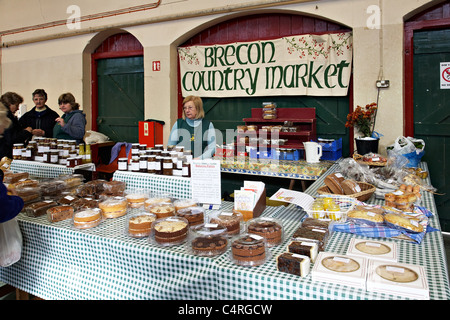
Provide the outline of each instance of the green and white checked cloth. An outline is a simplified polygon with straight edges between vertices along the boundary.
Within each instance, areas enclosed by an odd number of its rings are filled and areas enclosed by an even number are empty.
[[[43,163],[32,161],[17,160],[13,160],[11,164],[10,170],[14,172],[28,172],[32,176],[38,178],[55,178],[61,175],[69,174],[73,174],[77,168],[86,168],[89,170],[93,170],[96,166],[93,164],[84,164],[80,166],[74,167],[67,167],[62,165],[54,164]]]
[[[48,222],[45,217],[33,218],[20,215],[19,222],[24,238],[22,259],[10,267],[0,269],[0,280],[44,299],[207,299],[215,300],[234,299],[256,299],[260,300],[283,299],[402,299],[402,297],[375,293],[343,285],[313,281],[310,275],[304,278],[277,271],[275,257],[285,251],[290,238],[304,216],[304,211],[293,205],[285,207],[267,207],[262,216],[276,217],[284,222],[284,240],[282,244],[269,250],[272,258],[263,265],[256,267],[244,267],[235,265],[230,258],[230,250],[215,258],[199,257],[189,254],[185,244],[169,247],[161,247],[153,244],[146,239],[131,239],[125,232],[126,217],[106,220],[97,227],[86,230],[73,229],[70,220],[53,223]],[[420,245],[400,240],[382,239],[386,241],[397,241],[399,249],[399,262],[423,265],[426,269],[431,299],[446,300],[450,298],[449,285],[441,232],[432,232],[427,234]],[[353,235],[336,231],[329,239],[326,250],[344,255]],[[432,195],[425,194],[425,206],[434,212]],[[324,179],[319,179],[306,191],[313,195]],[[222,202],[222,210],[232,210],[233,203]],[[439,227],[436,216],[431,221],[434,227]],[[151,187],[164,182],[152,180]],[[132,188],[144,187],[137,182]],[[115,179],[127,179],[115,175]],[[336,170],[336,164],[329,172]],[[190,194],[183,190],[180,194]]]

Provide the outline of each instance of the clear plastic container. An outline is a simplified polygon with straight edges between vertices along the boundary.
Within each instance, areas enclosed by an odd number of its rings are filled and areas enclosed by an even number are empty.
[[[144,207],[147,211],[152,207],[158,204],[163,203],[173,203],[173,198],[171,194],[167,193],[162,193],[160,194],[150,194],[148,199],[144,202]]]
[[[258,266],[263,264],[270,259],[271,255],[270,251],[268,249],[265,238],[254,234],[245,233],[238,237],[232,240],[231,245],[230,258],[232,262],[238,265],[251,267]]]
[[[151,206],[147,207],[146,211],[151,212],[149,213],[155,214],[158,219],[169,217],[175,215],[175,208],[173,204],[174,203],[158,203]]]
[[[16,194],[20,197],[21,197],[25,204],[31,203],[33,202],[40,201],[41,199],[41,192],[40,188],[22,188],[16,190]]]
[[[152,224],[157,220],[156,215],[150,213],[145,211],[141,211],[134,213],[127,216],[127,221],[125,229],[127,234],[132,237],[136,238],[140,238],[149,236],[151,232]]]
[[[123,196],[126,188],[126,183],[122,181],[118,181],[114,180],[113,181],[109,181],[104,184],[104,194],[118,196]]]
[[[113,218],[117,218],[123,216],[127,213],[128,205],[127,201],[125,197],[114,197],[98,203],[98,205],[102,212],[103,217],[107,219]]]
[[[70,188],[78,186],[83,183],[85,179],[83,175],[81,174],[69,174],[67,175],[62,175],[58,177],[58,179],[64,181],[65,184],[67,188]]]
[[[125,196],[126,199],[130,208],[143,208],[144,206],[145,201],[149,198],[149,192],[145,190],[128,190],[130,191],[126,191]]]
[[[223,253],[228,249],[229,245],[229,241],[227,235],[226,236],[227,229],[219,226],[216,224],[201,224],[196,226],[191,227],[190,230],[188,245],[188,252],[195,255],[200,256],[209,256],[207,257],[217,256]]]
[[[102,213],[102,211],[98,208],[95,208],[91,209],[85,209],[78,211],[75,212],[73,216],[72,223],[74,228],[81,229],[86,229],[98,226],[103,220]]]
[[[151,243],[164,246],[169,246],[178,245],[184,243],[187,239],[189,232],[189,224],[187,220],[183,218],[174,216],[156,220],[152,225],[151,234],[150,232],[149,240]]]
[[[190,207],[198,206],[198,201],[194,199],[178,199],[173,202],[176,210],[178,213],[178,210],[185,208]]]
[[[188,221],[190,226],[194,226],[196,225],[203,224],[205,219],[205,210],[203,207],[197,206],[192,206],[190,207],[185,207],[180,209],[176,211],[176,215],[184,218]]]
[[[258,217],[247,221],[246,225],[246,229],[249,234],[255,234],[264,237],[266,240],[268,247],[276,246],[282,243],[284,238],[284,231],[283,224],[281,220],[269,217]]]
[[[229,212],[223,211],[217,210],[219,211],[214,211],[209,214],[208,222],[212,224],[216,224],[227,229],[227,236],[234,236],[239,234],[245,229],[245,225],[243,222],[243,215],[238,212]]]

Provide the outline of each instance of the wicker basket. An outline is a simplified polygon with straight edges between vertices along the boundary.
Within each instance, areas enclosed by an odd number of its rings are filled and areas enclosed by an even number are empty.
[[[360,192],[352,194],[344,195],[350,197],[355,198],[360,201],[365,201],[369,199],[376,190],[376,187],[368,183],[362,182],[358,182],[359,187],[360,186],[361,190]],[[321,186],[316,192],[322,195],[326,195],[330,194],[331,195],[336,195],[326,186]]]

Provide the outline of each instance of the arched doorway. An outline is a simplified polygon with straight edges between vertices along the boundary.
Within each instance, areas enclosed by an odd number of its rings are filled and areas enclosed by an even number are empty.
[[[92,55],[92,129],[105,134],[114,141],[138,142],[138,121],[144,120],[144,77],[143,50],[142,46],[134,36],[128,33],[118,33],[107,38],[98,46]]]
[[[447,1],[436,6],[419,13],[405,21],[405,135],[422,139],[426,142],[425,154],[422,160],[427,162],[431,178],[431,182],[441,195],[436,195],[435,200],[442,230],[450,231],[450,137],[450,90],[442,86],[442,75],[441,64],[446,63],[450,64],[450,5]]]
[[[209,120],[213,122],[216,129],[221,130],[225,138],[225,129],[232,129],[243,123],[242,119],[251,117],[251,108],[259,107],[263,101],[276,102],[278,107],[286,108],[315,107],[317,120],[317,137],[338,139],[342,136],[343,144],[343,155],[349,155],[352,150],[352,134],[349,129],[345,128],[346,117],[352,105],[352,83],[349,92],[346,97],[291,96],[252,97],[238,98],[203,98],[205,111]],[[206,45],[274,39],[293,35],[310,34],[322,34],[352,31],[349,27],[344,26],[315,17],[284,13],[265,13],[239,17],[222,22],[198,33],[180,46]],[[182,111],[181,104],[182,98],[181,89],[179,89],[179,116]]]

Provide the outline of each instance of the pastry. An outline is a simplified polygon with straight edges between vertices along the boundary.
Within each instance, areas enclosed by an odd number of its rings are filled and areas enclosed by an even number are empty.
[[[57,206],[56,202],[49,200],[45,200],[47,201],[42,201],[33,203],[26,207],[26,215],[32,217],[38,217],[46,214],[47,210],[48,209],[52,207]]]
[[[57,222],[65,220],[73,217],[74,209],[72,206],[66,205],[58,205],[60,206],[56,206],[49,208],[46,212],[47,216],[47,220],[50,222]]]
[[[329,234],[328,229],[317,228],[299,227],[294,233],[292,237],[293,240],[300,241],[312,241],[318,243],[318,249],[319,251],[323,251],[325,247],[328,237]]]
[[[318,254],[318,244],[314,242],[308,241],[293,241],[287,246],[288,252],[289,252],[298,254],[308,256],[312,262],[314,262]]]
[[[384,222],[383,216],[382,214],[370,211],[362,210],[351,210],[347,213],[347,217],[353,221],[357,223],[373,225],[378,224],[380,224]]]
[[[3,182],[6,184],[12,184],[17,182],[21,180],[28,179],[29,177],[29,173],[27,172],[22,172],[16,173],[8,172],[4,174]]]
[[[174,201],[175,210],[178,212],[178,210],[189,207],[198,206],[198,202],[192,199],[181,199],[179,200]]]
[[[181,218],[170,217],[155,222],[153,227],[154,231],[154,237],[156,242],[162,244],[178,244],[182,242],[187,238],[188,228],[188,223],[185,219]]]
[[[80,198],[78,196],[66,195],[57,200],[57,202],[61,205],[70,205],[78,199]]]
[[[104,190],[103,194],[110,195],[119,196],[123,196],[126,187],[126,183],[122,181],[118,181],[114,180],[113,181],[109,181],[105,183],[104,182],[103,188],[104,186]]]
[[[144,202],[144,206],[145,210],[149,211],[151,207],[152,207],[161,203],[172,203],[172,199],[170,197],[166,197],[165,196],[161,197],[152,197],[148,199]]]
[[[326,268],[332,271],[343,273],[352,272],[357,271],[360,267],[359,263],[351,258],[338,256],[331,256],[324,258],[322,261],[322,265]]]
[[[79,210],[91,208],[98,208],[98,203],[100,203],[96,200],[91,198],[79,198],[72,202],[71,204],[77,212],[77,210]]]
[[[216,212],[211,214],[209,222],[213,224],[216,224],[227,229],[227,234],[230,235],[235,235],[240,233],[242,217],[242,214],[233,212]]]
[[[277,270],[281,272],[285,272],[303,277],[307,276],[309,274],[311,262],[309,257],[302,255],[294,253],[288,252],[280,254],[277,258]]]
[[[247,232],[251,234],[255,234],[261,236],[265,238],[268,246],[276,246],[282,242],[282,232],[283,230],[281,225],[279,222],[269,219],[261,218],[257,218],[252,220],[247,223]]]
[[[109,218],[115,218],[120,217],[126,214],[127,210],[127,202],[125,198],[121,197],[115,197],[99,203],[98,205],[102,212],[103,217],[108,219]]]
[[[63,175],[57,178],[60,180],[62,180],[67,188],[71,188],[81,185],[84,180],[84,176],[81,174],[71,174],[67,175]]]
[[[201,256],[215,256],[224,253],[227,249],[228,239],[222,234],[215,234],[209,233],[209,235],[198,236],[192,240],[191,245],[194,254]]]
[[[361,188],[357,182],[353,180],[349,179],[347,179],[343,181],[342,180],[341,185],[345,195],[349,195],[361,192]]]
[[[372,255],[381,255],[389,253],[391,251],[390,247],[382,243],[377,242],[373,241],[364,241],[356,244],[355,247],[358,250],[364,253]]]
[[[376,273],[381,277],[385,279],[390,281],[402,283],[406,283],[416,281],[419,277],[415,271],[408,268],[404,267],[385,265],[381,265],[376,268]]]
[[[401,214],[387,213],[384,217],[385,221],[389,224],[397,228],[402,228],[407,230],[407,231],[419,233],[424,231],[423,226],[416,220],[412,218],[407,217]]]
[[[102,217],[101,210],[97,208],[93,209],[87,209],[74,213],[73,218],[73,226],[79,229],[85,229],[97,226],[101,223],[102,219]]]
[[[235,263],[246,266],[251,265],[259,265],[264,263],[266,258],[266,246],[264,238],[256,235],[246,234],[232,241],[231,249],[232,257]]]
[[[341,184],[345,179],[340,173],[333,173],[325,177],[324,182],[326,186],[330,189],[333,194],[344,194],[344,192],[343,188]]]
[[[41,193],[39,188],[23,188],[16,190],[16,194],[20,197],[21,197],[25,204],[31,203],[32,202],[39,201],[41,198]]]
[[[177,210],[177,216],[183,217],[184,218],[188,221],[190,226],[192,226],[205,223],[204,222],[204,214],[205,210],[201,207],[196,206],[194,207],[188,207],[180,209]]]
[[[138,213],[129,218],[128,223],[128,232],[130,236],[137,237],[144,237],[150,235],[152,224],[156,219],[156,216],[152,214],[148,213]]]
[[[125,196],[126,199],[128,203],[129,207],[134,208],[139,208],[144,206],[145,201],[148,197],[146,193],[144,192],[136,192],[134,193],[130,193]]]
[[[165,218],[167,217],[174,216],[175,212],[175,208],[174,208],[173,204],[169,203],[161,203],[157,205],[150,208],[149,211],[151,213],[156,215],[157,219]]]

